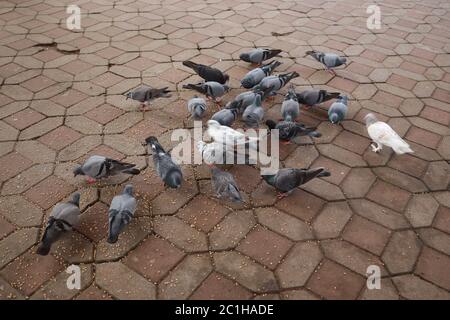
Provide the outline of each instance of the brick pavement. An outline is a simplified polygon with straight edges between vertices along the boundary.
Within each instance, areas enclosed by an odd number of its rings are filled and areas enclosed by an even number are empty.
[[[0,2],[0,299],[46,298],[59,299],[221,299],[450,299],[450,194],[449,190],[450,130],[450,18],[448,1],[382,1],[382,29],[370,31],[366,27],[366,3],[358,0],[326,1],[248,1],[58,0],[9,0]],[[250,66],[238,60],[239,53],[257,45],[283,49],[279,71],[297,71],[302,76],[292,81],[298,89],[312,87],[343,91],[351,97],[348,118],[339,126],[328,123],[326,115],[327,105],[300,113],[303,124],[316,125],[323,135],[314,145],[280,147],[284,165],[297,167],[322,165],[331,170],[333,176],[310,182],[283,200],[277,200],[273,191],[260,178],[256,168],[236,167],[232,169],[248,203],[239,206],[217,201],[211,193],[207,166],[184,166],[186,181],[180,190],[167,190],[157,178],[141,144],[146,135],[156,135],[167,146],[173,129],[190,126],[185,103],[193,94],[181,88],[183,84],[200,79],[180,63],[187,59],[216,66],[229,74],[231,87],[238,88],[240,79]],[[81,190],[81,225],[55,245],[47,258],[34,253],[52,205],[68,197],[75,190]],[[135,162],[144,172],[136,177],[119,177],[91,186],[71,174],[74,164],[95,153]],[[115,246],[106,243],[106,210],[111,199],[127,181],[135,185],[139,203],[137,216]],[[413,147],[415,154],[398,156],[386,149],[379,154],[372,153],[362,117],[370,111],[389,123]],[[158,99],[145,115],[122,94],[142,83],[154,86],[166,86],[177,91],[170,99]],[[320,65],[303,54],[310,49],[332,51],[348,56],[349,65],[334,77],[322,70]],[[82,266],[82,289],[67,290],[65,268],[73,262]],[[65,29],[66,6],[70,4],[80,4],[82,31]],[[383,279],[381,290],[368,290],[365,285],[366,267],[372,264],[380,266]],[[282,96],[264,105],[268,116],[278,117]],[[224,98],[226,102],[242,90],[233,89]]]

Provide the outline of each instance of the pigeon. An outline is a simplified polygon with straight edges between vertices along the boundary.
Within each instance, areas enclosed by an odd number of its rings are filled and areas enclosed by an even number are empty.
[[[133,196],[133,188],[131,184],[126,185],[122,193],[113,197],[108,213],[109,219],[109,234],[107,240],[107,242],[112,244],[117,242],[119,234],[121,233],[124,228],[131,220],[136,210],[137,204],[136,200]]]
[[[243,202],[238,188],[235,180],[232,174],[228,172],[220,170],[220,169],[214,166],[211,170],[212,177],[211,178],[212,188],[218,198],[223,198],[231,200],[233,202]]]
[[[199,98],[197,95],[193,95],[195,96],[189,100],[188,103],[188,110],[191,114],[191,115],[194,120],[198,120],[202,118],[206,110],[207,106],[206,102],[203,98]]]
[[[153,159],[156,170],[158,174],[165,184],[172,188],[179,188],[181,185],[183,177],[180,167],[173,161],[169,153],[167,153],[159,143],[156,137],[150,136],[145,140],[147,145],[149,145],[153,153]]]
[[[321,63],[325,66],[326,70],[335,75],[336,75],[335,71],[331,68],[334,68],[342,65],[347,63],[347,59],[345,57],[341,57],[338,55],[334,53],[326,53],[318,51],[307,51],[306,54],[307,55],[311,56]]]
[[[256,95],[256,97],[254,101],[251,105],[247,107],[243,113],[242,118],[247,128],[255,128],[259,127],[259,123],[263,120],[264,114],[264,110],[262,106],[261,97],[261,95]]]
[[[243,145],[249,144],[251,148],[257,149],[257,145],[258,137],[248,137],[243,133],[235,130],[227,126],[220,125],[220,123],[214,120],[210,120],[207,122],[208,126],[207,133],[214,141],[228,146]]]
[[[257,95],[261,95],[261,100],[264,100],[266,96],[270,93],[271,89],[271,88],[266,89],[268,90],[262,91],[257,90],[251,91],[247,91],[242,93],[238,95],[234,98],[234,101],[239,102],[239,113],[243,113],[248,106],[254,103],[254,99],[255,100]]]
[[[231,101],[233,102],[228,103],[226,107],[223,109],[215,113],[211,118],[212,120],[216,120],[218,122],[222,125],[229,126],[231,126],[233,123],[237,118],[239,110],[239,103],[235,101]]]
[[[140,173],[140,170],[134,164],[123,162],[102,156],[96,155],[91,155],[82,165],[78,165],[73,171],[74,177],[78,175],[83,175],[87,176],[88,183],[95,183],[97,179],[104,178],[115,175],[121,173],[136,175]]]
[[[374,142],[376,144],[371,144],[372,149],[375,153],[381,151],[383,145],[385,145],[392,148],[396,154],[413,153],[414,151],[410,148],[409,144],[404,141],[387,123],[376,120],[378,119],[371,112],[365,116],[367,130],[370,137]]]
[[[203,161],[208,165],[219,164],[249,164],[249,158],[248,154],[239,153],[238,151],[234,150],[234,148],[221,143],[216,142],[206,143],[202,141],[197,141],[197,150],[201,153]]]
[[[253,88],[255,90],[265,91],[270,88],[271,88],[267,95],[271,95],[272,96],[276,94],[276,92],[286,85],[289,81],[297,77],[300,77],[298,73],[294,71],[295,72],[280,74],[281,75],[270,76],[263,78],[260,83]]]
[[[279,130],[279,137],[283,144],[290,144],[290,141],[295,138],[301,136],[309,136],[315,138],[321,137],[320,133],[316,131],[315,132],[316,128],[310,128],[298,123],[289,121],[282,121],[277,124],[272,120],[266,120],[266,124],[270,130],[277,129]]]
[[[130,98],[131,99],[141,102],[141,110],[145,110],[146,106],[151,102],[151,100],[161,97],[171,97],[170,93],[171,91],[166,87],[160,89],[154,88],[148,87],[150,86],[143,85],[131,91],[126,94],[126,99]]]
[[[293,86],[291,86],[282,104],[281,110],[282,116],[285,121],[293,121],[299,116],[300,112],[300,107],[297,98],[295,90]]]
[[[76,192],[72,195],[72,199],[66,203],[58,203],[53,209],[51,213],[39,247],[37,249],[36,253],[43,256],[48,255],[49,252],[53,243],[59,239],[63,233],[70,231],[80,222],[80,210],[79,206],[80,198],[80,192]]]
[[[328,111],[328,115],[330,122],[334,124],[338,123],[343,120],[344,120],[347,113],[348,107],[348,97],[344,95],[345,96],[338,96],[336,101],[331,105]]]
[[[303,184],[304,184],[317,177],[326,177],[332,175],[322,167],[311,169],[285,168],[278,170],[277,174],[271,175],[262,175],[263,179],[270,185],[280,192],[277,197],[281,198],[290,194],[294,189]]]
[[[260,83],[263,78],[271,75],[275,68],[282,64],[281,62],[277,61],[273,61],[269,63],[262,66],[258,68],[256,68],[247,73],[241,81],[242,88],[243,87],[249,89]]]
[[[202,64],[198,64],[191,61],[183,61],[183,65],[190,68],[195,71],[198,75],[206,81],[210,81],[217,82],[221,84],[225,84],[229,79],[229,76],[221,71],[219,69],[208,66]]]
[[[246,62],[257,64],[261,64],[262,62],[266,60],[271,59],[281,53],[281,50],[275,49],[267,49],[257,48],[245,53],[241,53],[239,57],[242,60]]]
[[[316,90],[310,89],[312,90],[306,90],[299,93],[297,93],[297,99],[299,103],[303,104],[309,108],[310,107],[338,97],[341,94],[338,92],[329,92],[325,90]]]
[[[206,95],[207,99],[212,98],[216,101],[218,100],[216,99],[221,97],[230,89],[229,86],[220,84],[220,83],[212,81],[207,82],[195,84],[189,84],[183,85],[183,88],[188,89],[192,89],[197,91],[202,94]]]

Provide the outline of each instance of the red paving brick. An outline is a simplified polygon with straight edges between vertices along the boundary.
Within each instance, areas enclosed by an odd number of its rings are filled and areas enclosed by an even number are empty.
[[[270,7],[252,2],[243,4],[226,0],[217,4],[204,1],[184,2],[127,1],[126,7],[102,1],[83,1],[82,12],[100,12],[95,18],[82,17],[82,28],[89,28],[89,32],[71,32],[53,16],[44,0],[37,0],[24,8],[12,5],[0,12],[0,25],[4,26],[0,55],[0,204],[14,205],[15,210],[3,211],[0,217],[0,258],[0,277],[6,288],[28,298],[41,287],[53,286],[50,280],[77,258],[93,266],[93,279],[72,297],[76,299],[159,298],[178,296],[191,299],[249,299],[321,297],[327,299],[377,298],[378,294],[368,294],[363,274],[368,260],[385,262],[383,283],[393,284],[379,296],[428,299],[450,296],[448,237],[450,230],[449,175],[449,129],[450,119],[449,34],[445,32],[450,10],[442,4],[392,0],[382,13],[390,18],[389,27],[372,32],[348,28],[366,20],[366,6],[357,1],[341,0],[338,5],[344,16],[336,15],[336,1],[271,1]],[[302,113],[298,122],[318,127],[321,138],[280,147],[281,167],[325,167],[332,175],[312,181],[279,200],[274,189],[261,179],[259,167],[239,165],[223,168],[233,174],[246,203],[236,204],[219,200],[212,194],[208,167],[184,165],[185,182],[181,189],[165,189],[141,143],[150,135],[156,136],[167,150],[175,145],[169,140],[174,129],[193,127],[185,103],[195,92],[181,88],[184,83],[195,83],[202,79],[180,63],[186,59],[216,67],[229,74],[231,90],[222,99],[224,105],[240,92],[239,81],[253,67],[237,59],[240,53],[256,46],[280,48],[282,65],[274,73],[296,71],[301,75],[292,82],[298,91],[309,87],[338,91],[350,97],[347,117],[339,126],[328,123],[326,111],[332,101]],[[82,219],[73,236],[65,238],[58,247],[58,256],[37,257],[33,249],[44,226],[44,221],[55,204],[64,200],[76,189],[82,192]],[[90,186],[72,175],[73,165],[95,153],[138,164],[143,170],[137,177],[118,176]],[[117,244],[106,244],[109,202],[128,182],[134,185],[138,201],[138,213]],[[370,111],[393,126],[413,147],[414,154],[395,155],[386,147],[380,154],[372,153],[363,118]],[[141,84],[172,89],[172,98],[156,99],[145,113],[139,111],[137,102],[125,98],[125,93]],[[337,69],[338,77],[327,73],[318,62],[304,55],[311,48],[345,55],[350,63]],[[267,118],[278,119],[283,96],[263,102]],[[42,181],[31,168],[40,165],[51,170]],[[203,122],[217,109],[208,101],[208,113]],[[117,273],[123,276],[120,287],[115,286]],[[19,242],[16,237],[23,234],[34,236]],[[151,5],[150,13],[139,11],[144,5]],[[176,282],[186,293],[170,288]],[[86,246],[95,254],[82,256]],[[274,36],[272,32],[286,32],[293,34]],[[23,213],[31,205],[37,208]],[[68,251],[79,249],[73,256]]]

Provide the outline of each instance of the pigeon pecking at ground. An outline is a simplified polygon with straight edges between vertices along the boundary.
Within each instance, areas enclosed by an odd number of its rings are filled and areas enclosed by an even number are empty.
[[[239,150],[235,150],[234,146],[228,146],[224,144],[216,142],[205,143],[205,142],[201,140],[197,142],[197,149],[202,156],[202,160],[209,166],[216,164],[250,164],[249,155],[243,149],[243,152],[239,152]]]
[[[241,53],[239,57],[243,61],[255,64],[260,64],[264,61],[270,59],[271,59],[276,56],[282,52],[282,50],[276,49],[269,49],[257,48],[250,51],[251,52]]]
[[[303,104],[308,108],[313,106],[327,101],[338,97],[341,94],[338,92],[329,92],[325,90],[316,90],[313,89],[309,90],[305,90],[299,93],[297,93],[297,98],[299,103]]]
[[[290,194],[294,189],[303,184],[304,184],[317,177],[326,177],[332,175],[322,167],[319,168],[309,169],[285,168],[281,169],[274,175],[262,175],[263,179],[270,185],[280,192],[277,197],[281,198]]]
[[[282,121],[277,124],[274,121],[270,119],[266,121],[266,124],[270,130],[277,129],[279,130],[279,138],[283,144],[290,144],[291,140],[297,137],[304,136],[309,136],[314,138],[318,138],[322,136],[319,132],[315,131],[317,128],[310,128],[298,123],[290,121]]]
[[[239,111],[239,107],[240,103],[236,101],[232,101],[227,104],[225,108],[215,113],[211,118],[211,119],[216,121],[223,125],[227,126],[231,126],[237,118]]]
[[[412,153],[414,152],[406,142],[386,123],[381,121],[378,121],[374,114],[370,113],[365,116],[366,125],[369,136],[373,140],[375,144],[371,144],[372,149],[374,152],[378,152],[382,150],[382,146],[385,145],[392,148],[396,154]]]
[[[79,165],[73,170],[74,176],[81,175],[87,176],[88,183],[95,183],[97,179],[104,178],[115,175],[121,173],[136,175],[140,173],[140,170],[134,164],[123,162],[102,156],[97,155],[93,155],[88,158],[82,165]]]
[[[198,64],[191,61],[183,61],[183,65],[190,68],[195,71],[198,75],[206,81],[212,81],[217,82],[221,84],[225,84],[229,79],[229,76],[221,71],[219,69],[208,66],[202,64]]]
[[[144,111],[147,105],[153,100],[160,97],[170,97],[170,90],[168,90],[168,87],[160,88],[162,89],[153,88],[143,85],[131,91],[126,94],[126,98],[129,99],[128,98],[141,102],[141,110]]]
[[[57,241],[64,233],[72,230],[74,226],[78,225],[80,220],[80,210],[79,206],[80,198],[80,193],[78,191],[72,195],[72,199],[65,203],[58,203],[53,209],[51,213],[45,230],[40,244],[37,249],[36,253],[40,255],[48,255],[49,252],[53,243]]]
[[[262,79],[260,83],[253,88],[254,89],[262,91],[268,91],[267,97],[268,96],[272,96],[276,94],[276,92],[282,88],[293,79],[299,77],[298,73],[294,71],[295,72],[286,73],[273,76],[269,76]]]
[[[293,86],[292,85],[289,89],[287,94],[282,104],[281,110],[282,118],[286,121],[295,121],[299,115],[300,113],[300,108],[295,90]]]
[[[126,185],[122,193],[113,197],[108,213],[109,221],[109,232],[107,242],[112,244],[117,242],[119,235],[127,224],[131,221],[132,217],[133,217],[137,207],[137,202],[133,195],[133,188],[131,184]]]
[[[201,119],[206,111],[207,107],[206,101],[202,98],[201,98],[196,95],[194,95],[194,97],[189,100],[187,105],[188,109],[188,110],[191,114],[191,115],[194,120],[198,120]]]
[[[163,181],[167,185],[172,188],[180,188],[183,178],[182,172],[180,167],[173,161],[169,153],[165,151],[158,141],[156,137],[150,135],[145,141],[149,148],[153,154],[153,161],[157,172],[159,176]]]
[[[338,96],[336,101],[331,105],[328,111],[328,117],[331,123],[335,124],[340,122],[345,119],[348,109],[348,97],[344,95],[345,96]]]
[[[208,127],[207,132],[210,137],[215,141],[226,145],[229,147],[233,147],[237,145],[244,145],[248,144],[253,149],[257,150],[258,137],[251,137],[247,136],[243,133],[233,129],[227,126],[220,125],[220,123],[214,120],[209,120],[207,123]]]
[[[248,72],[241,81],[241,84],[243,88],[249,89],[260,83],[263,78],[271,75],[275,68],[282,64],[281,62],[277,61],[273,61],[269,63],[264,65],[263,65]]]
[[[334,75],[336,75],[335,71],[332,69],[334,68],[342,65],[347,63],[347,61],[346,57],[342,57],[334,53],[327,53],[311,50],[313,51],[307,51],[306,54],[307,55],[311,56],[325,66],[326,70]]]
[[[232,174],[228,172],[220,170],[220,169],[214,166],[210,168],[212,176],[211,178],[212,188],[218,198],[223,198],[228,199],[234,202],[242,202],[242,198],[236,182]]]
[[[228,85],[223,85],[217,82],[213,81],[209,81],[207,82],[195,84],[186,84],[182,86],[185,89],[191,89],[196,91],[205,95],[208,99],[211,98],[216,102],[218,101],[218,98],[222,97],[230,89]]]

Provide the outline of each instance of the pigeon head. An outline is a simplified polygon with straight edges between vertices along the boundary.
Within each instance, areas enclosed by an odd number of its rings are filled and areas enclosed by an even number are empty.
[[[75,192],[72,196],[72,198],[70,202],[71,203],[72,203],[79,207],[80,199],[81,196],[79,192]]]
[[[262,175],[262,177],[269,185],[273,185],[275,183],[275,179],[276,175]]]
[[[158,142],[157,138],[153,136],[150,136],[145,139],[146,144],[155,144],[153,143]]]
[[[335,113],[332,113],[329,117],[330,122],[333,124],[335,124],[339,122],[339,116],[338,114],[334,112]]]
[[[318,51],[311,50],[310,51],[306,51],[305,55],[306,53],[306,56],[310,55],[308,56],[313,56],[318,53],[316,52]]]
[[[223,74],[223,75],[225,82],[228,82],[229,80],[229,75],[227,74]]]
[[[245,78],[241,80],[241,86],[247,89],[252,88],[254,84],[251,80],[252,79],[246,78]]]
[[[132,195],[133,193],[133,186],[130,184],[129,184],[125,186],[123,193],[125,194]]]
[[[220,123],[215,120],[208,120],[207,124],[209,128],[210,127],[216,128],[220,127]]]
[[[345,57],[339,57],[338,60],[341,64],[346,64],[347,62],[347,58]]]
[[[288,92],[285,97],[285,100],[291,100],[298,101],[297,96],[295,91],[295,87],[292,85],[291,85],[288,91]]]
[[[82,167],[83,166],[79,165],[78,166],[74,168],[73,172],[74,176],[75,177],[79,175],[84,175],[84,172],[82,171]]]
[[[274,121],[270,119],[268,119],[265,123],[268,127],[271,130],[275,129],[276,125],[275,121]]]
[[[338,95],[337,100],[347,105],[348,101],[348,96],[344,95],[343,96],[339,96]]]
[[[229,86],[224,84],[223,87],[226,92],[227,92],[231,89],[230,88]]]
[[[368,114],[367,114],[364,118],[366,122],[366,126],[369,126],[378,121],[375,115],[371,113],[370,113]]]
[[[250,60],[250,56],[249,53],[241,53],[239,57],[242,60],[246,62],[251,62]]]
[[[133,92],[128,92],[126,95],[126,99],[133,99]]]
[[[179,188],[181,185],[182,179],[182,175],[180,171],[178,170],[173,170],[167,175],[165,180],[164,180],[167,185],[172,188]]]

